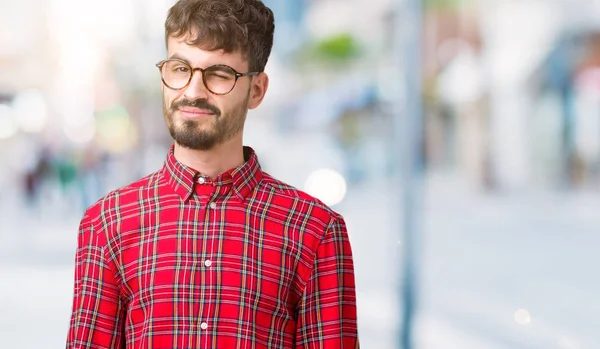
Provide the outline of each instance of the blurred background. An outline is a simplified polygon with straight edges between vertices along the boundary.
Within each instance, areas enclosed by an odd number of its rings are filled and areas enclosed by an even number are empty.
[[[600,280],[598,276],[600,233],[600,0],[422,0],[420,13],[411,13],[395,0],[265,0],[277,16],[274,52],[266,69],[272,84],[263,105],[248,116],[244,142],[256,150],[266,172],[320,198],[346,217],[355,258],[361,347],[376,349],[398,348],[406,314],[413,314],[411,348],[511,348],[600,349]],[[163,22],[173,0],[109,0],[89,2],[70,0],[0,0],[0,339],[2,348],[32,349],[64,347],[71,307],[73,267],[78,222],[86,208],[108,192],[161,168],[171,141],[162,118],[159,72],[153,64],[165,58]],[[412,271],[410,313],[402,289],[405,271]],[[409,153],[402,152],[402,134],[411,136],[420,145]],[[406,52],[408,37],[418,38],[419,52]],[[415,160],[413,169],[403,172],[401,158]],[[406,80],[418,73],[419,83],[413,92]],[[412,199],[402,199],[407,182],[413,191]],[[410,27],[410,15],[418,15],[421,25]],[[411,72],[408,56],[421,57]],[[422,114],[415,110],[406,107],[412,102],[422,106]],[[414,129],[401,128],[412,117]]]

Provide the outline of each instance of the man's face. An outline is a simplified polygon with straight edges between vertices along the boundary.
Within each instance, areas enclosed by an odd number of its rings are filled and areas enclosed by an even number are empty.
[[[187,87],[180,90],[173,90],[163,85],[163,110],[165,119],[171,135],[178,144],[187,148],[199,150],[209,150],[235,137],[242,137],[243,128],[248,109],[252,109],[258,106],[262,100],[268,79],[264,73],[254,77],[243,77],[239,78],[233,90],[225,95],[216,95],[207,90],[203,83],[201,71],[196,71]],[[185,61],[193,68],[205,68],[215,65],[226,65],[242,73],[246,73],[249,65],[240,53],[225,53],[220,50],[214,51],[205,51],[196,46],[186,44],[187,37],[177,38],[169,37],[168,42],[168,58],[175,58]]]

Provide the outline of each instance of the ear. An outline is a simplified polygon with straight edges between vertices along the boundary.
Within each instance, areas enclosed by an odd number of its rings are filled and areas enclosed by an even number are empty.
[[[252,78],[252,83],[248,105],[248,109],[254,109],[258,107],[261,103],[267,91],[269,84],[269,80],[268,75],[264,72],[263,72]]]

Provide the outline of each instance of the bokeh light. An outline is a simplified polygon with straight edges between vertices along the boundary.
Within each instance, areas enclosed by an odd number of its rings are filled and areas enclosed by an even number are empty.
[[[514,317],[515,321],[520,325],[527,325],[531,323],[532,319],[530,314],[528,310],[524,309],[520,309],[515,312]]]
[[[13,137],[18,131],[18,125],[14,118],[14,114],[12,108],[4,104],[0,104],[0,139],[7,139]]]
[[[47,106],[44,95],[42,92],[35,90],[29,90],[19,94],[18,94],[12,103],[16,120],[20,129],[25,132],[30,133],[40,133],[45,129],[48,121],[48,115]]]
[[[314,196],[322,201],[326,204],[332,206],[339,204],[343,201],[347,191],[347,184],[345,179],[339,172],[329,169],[322,169],[312,172],[307,178],[303,189],[309,194]]]
[[[64,133],[69,140],[74,143],[80,145],[84,145],[92,141],[96,133],[96,128],[95,121],[92,117],[77,123],[64,123],[63,129]]]

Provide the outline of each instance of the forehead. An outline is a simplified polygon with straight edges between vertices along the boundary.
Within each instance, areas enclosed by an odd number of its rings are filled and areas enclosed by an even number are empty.
[[[247,68],[248,65],[241,52],[237,51],[228,53],[221,49],[209,51],[202,48],[201,45],[191,45],[189,40],[190,36],[188,35],[178,38],[169,36],[167,40],[167,53],[169,58],[179,58],[185,60],[193,66],[201,67],[205,67],[216,64],[223,64],[228,65],[237,70],[239,69],[243,70]]]

